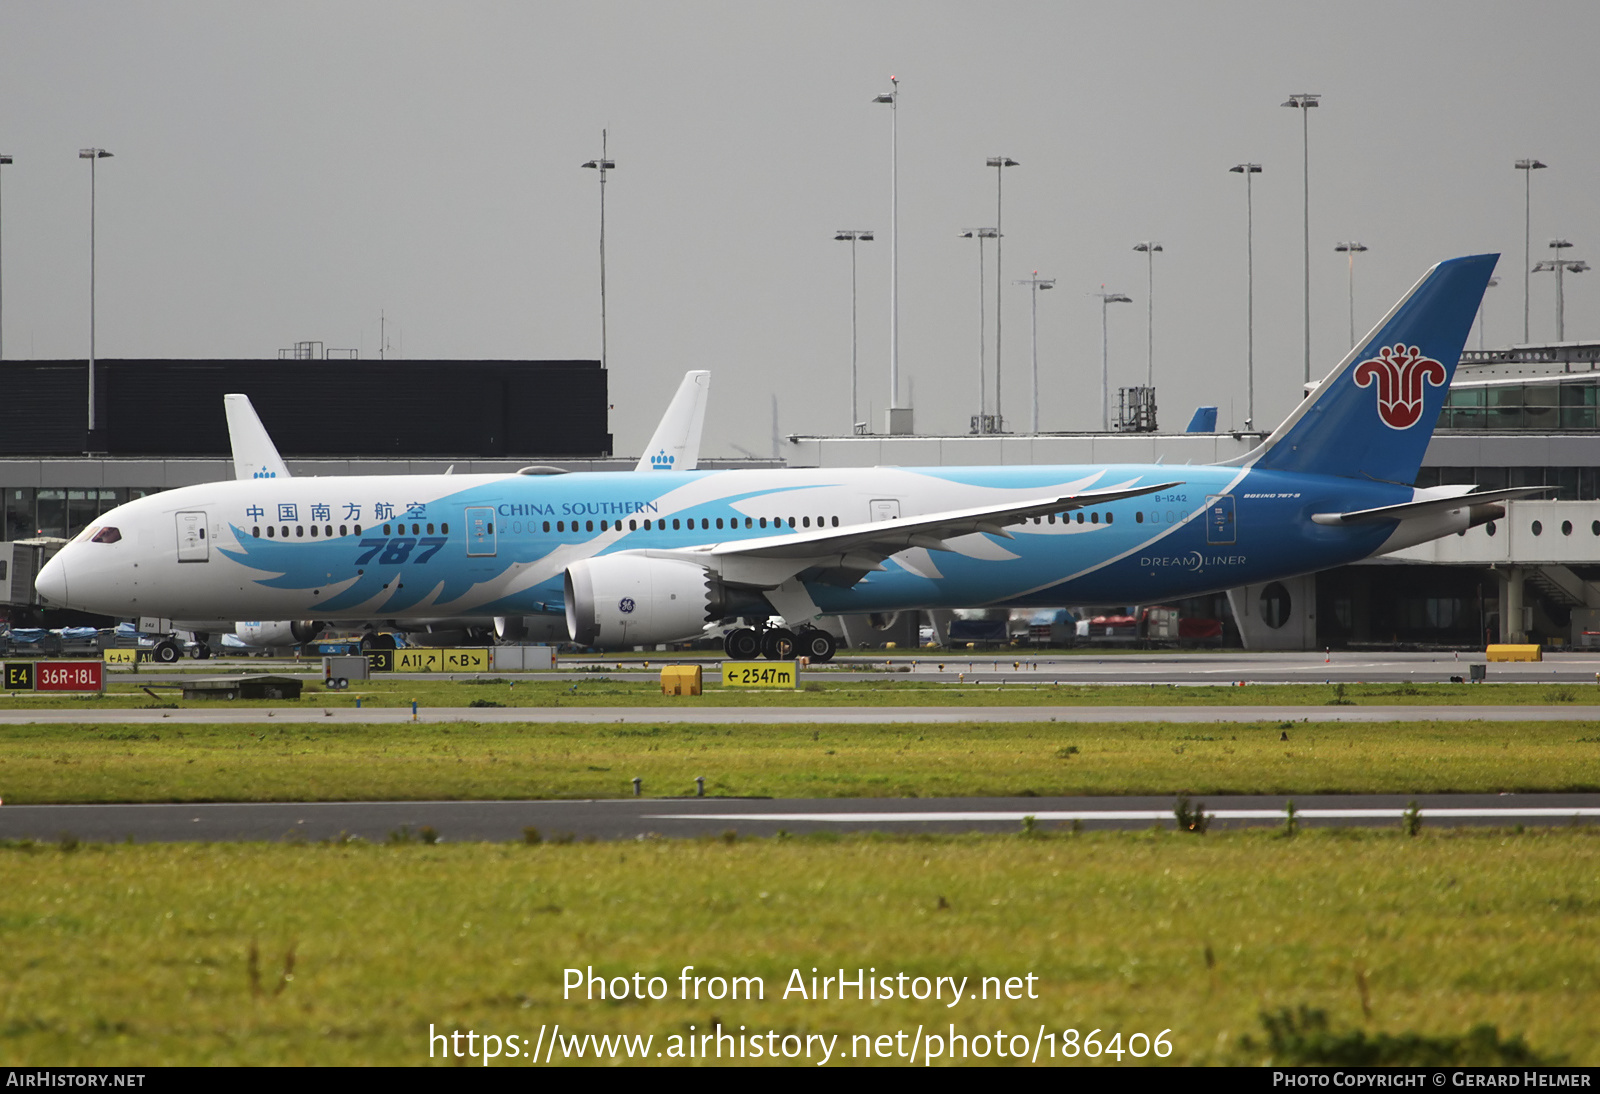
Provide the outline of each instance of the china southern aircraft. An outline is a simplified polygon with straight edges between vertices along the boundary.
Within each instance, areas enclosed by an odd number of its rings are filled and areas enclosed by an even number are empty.
[[[837,641],[814,623],[826,615],[935,608],[1158,602],[1337,566],[1439,537],[1503,515],[1497,502],[1529,491],[1411,487],[1497,255],[1451,259],[1434,266],[1257,449],[1220,465],[1176,468],[1150,465],[794,469],[535,475],[445,475],[233,481],[186,487],[138,499],[101,516],[53,558],[35,583],[44,603],[115,616],[348,620],[514,615],[564,619],[575,642],[614,649],[698,636],[707,625],[744,621],[724,639],[729,656],[831,658]]]

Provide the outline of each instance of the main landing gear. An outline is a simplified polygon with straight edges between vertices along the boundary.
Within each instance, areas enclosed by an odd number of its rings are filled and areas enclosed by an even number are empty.
[[[829,633],[814,627],[806,626],[794,631],[780,627],[764,627],[760,629],[741,627],[729,633],[724,640],[725,654],[732,660],[752,660],[759,656],[774,660],[788,660],[798,657],[806,657],[813,663],[826,663],[832,659],[837,648],[837,640]]]

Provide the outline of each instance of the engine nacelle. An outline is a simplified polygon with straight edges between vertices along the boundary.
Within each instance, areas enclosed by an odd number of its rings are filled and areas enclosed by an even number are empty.
[[[565,572],[566,615],[570,637],[579,644],[612,648],[668,642],[697,636],[712,617],[713,580],[704,568],[686,561],[617,553],[573,563]]]
[[[568,639],[569,633],[565,614],[543,613],[538,615],[494,617],[494,632],[497,639],[504,643],[527,642],[560,642]]]
[[[252,646],[269,647],[301,645],[316,638],[325,628],[325,623],[308,620],[280,621],[241,621],[236,624],[235,632],[241,640]]]

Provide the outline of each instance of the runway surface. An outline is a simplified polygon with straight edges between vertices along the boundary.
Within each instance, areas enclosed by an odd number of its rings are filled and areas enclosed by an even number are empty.
[[[723,725],[836,723],[841,724],[929,724],[1027,722],[1092,722],[1251,723],[1288,721],[1322,723],[1524,721],[1600,722],[1600,707],[1588,705],[1453,706],[1391,705],[1327,706],[1013,706],[753,707],[699,706],[687,696],[682,707],[603,707],[421,708],[414,718],[418,724],[445,724],[458,722],[583,724],[655,724],[688,723]],[[307,709],[248,707],[221,704],[177,710],[166,709],[0,711],[0,724],[160,725],[193,723],[234,724],[398,724],[414,722],[410,708],[319,707]]]
[[[601,801],[551,801],[85,805],[0,805],[0,838],[55,840],[66,834],[93,842],[315,841],[354,836],[381,843],[393,833],[430,826],[446,841],[520,841],[530,827],[544,840],[714,836],[733,831],[741,835],[772,836],[784,832],[1019,832],[1029,816],[1042,831],[1057,831],[1078,824],[1085,830],[1175,827],[1173,797],[854,799],[790,799],[648,798]],[[1398,827],[1411,801],[1416,800],[1424,826],[1570,825],[1600,823],[1600,794],[1457,795],[1314,795],[1295,798],[1298,820],[1308,826]],[[1284,796],[1220,796],[1202,801],[1215,829],[1282,824],[1286,816]]]

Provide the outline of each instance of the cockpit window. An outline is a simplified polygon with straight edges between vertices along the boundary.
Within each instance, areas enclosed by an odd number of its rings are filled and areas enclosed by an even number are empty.
[[[122,537],[118,528],[107,526],[102,528],[92,536],[91,542],[98,543],[114,543],[119,542]]]

